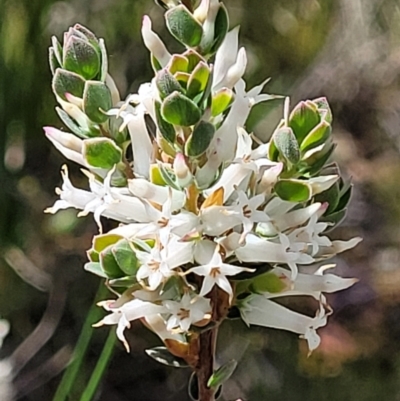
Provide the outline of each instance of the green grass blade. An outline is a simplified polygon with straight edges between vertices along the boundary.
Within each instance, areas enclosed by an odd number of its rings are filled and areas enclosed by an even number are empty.
[[[96,391],[101,380],[109,363],[115,346],[116,338],[115,330],[111,329],[106,342],[92,374],[90,378],[89,382],[82,395],[80,401],[91,401],[95,395]]]
[[[84,324],[77,343],[74,350],[74,354],[72,360],[68,366],[57,389],[56,393],[52,401],[66,401],[68,396],[70,393],[74,384],[76,377],[83,362],[93,331],[92,324],[99,321],[104,312],[94,303],[90,309]],[[95,297],[96,301],[100,299],[106,295],[108,291],[102,282]]]

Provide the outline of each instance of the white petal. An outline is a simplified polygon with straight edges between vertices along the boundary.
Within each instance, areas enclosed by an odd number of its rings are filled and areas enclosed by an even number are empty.
[[[201,240],[196,242],[194,253],[194,258],[196,262],[200,265],[205,265],[209,264],[214,254],[216,247],[216,245],[213,241],[209,240]]]
[[[134,172],[138,175],[147,178],[149,177],[149,173],[150,165],[152,157],[153,149],[149,134],[147,130],[146,125],[144,118],[144,114],[139,114],[133,117],[128,124],[128,129],[131,137],[132,143],[132,148],[134,160]]]
[[[325,313],[320,310],[315,319],[290,310],[260,295],[256,295],[246,302],[245,308],[240,310],[244,321],[250,324],[258,325],[273,328],[287,330],[298,334],[307,339],[310,350],[314,349],[319,345],[320,339],[316,332],[318,328],[326,325],[327,321]]]
[[[216,90],[218,89],[221,82],[225,77],[227,73],[229,68],[234,64],[237,56],[239,27],[235,27],[234,29],[227,33],[223,42],[217,52],[215,59],[214,68],[213,89]]]
[[[164,44],[159,37],[159,36],[152,31],[152,24],[150,19],[148,16],[144,16],[143,19],[142,30],[142,34],[143,40],[145,45],[148,49],[160,63],[162,67],[165,67],[168,63],[171,57],[170,53],[167,50]]]
[[[207,274],[204,278],[201,290],[199,294],[199,295],[203,296],[209,293],[215,285],[216,281],[215,279],[208,275]]]

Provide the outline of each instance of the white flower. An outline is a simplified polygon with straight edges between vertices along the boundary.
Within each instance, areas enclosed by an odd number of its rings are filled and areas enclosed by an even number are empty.
[[[227,33],[224,40],[216,54],[215,60],[213,82],[213,90],[215,91],[224,87],[229,88],[233,88],[237,82],[243,75],[245,71],[247,63],[247,59],[245,49],[241,48],[238,52],[238,39],[239,27],[237,27]]]
[[[252,272],[255,270],[224,263],[219,250],[219,246],[215,246],[214,252],[209,262],[203,265],[191,268],[185,273],[194,273],[204,277],[203,283],[199,294],[203,296],[209,293],[216,284],[219,287],[224,291],[229,294],[230,299],[230,303],[233,297],[233,291],[230,283],[226,276],[232,276],[240,273],[244,271],[248,271]]]
[[[57,188],[56,192],[60,197],[51,208],[46,209],[45,212],[54,214],[62,209],[66,209],[71,207],[82,210],[77,216],[82,216],[86,215],[90,212],[94,214],[94,218],[101,232],[101,228],[100,215],[122,222],[127,223],[134,221],[141,222],[150,222],[152,217],[148,215],[143,202],[137,198],[125,195],[116,188],[111,187],[110,183],[113,170],[109,172],[103,184],[96,180],[93,174],[87,173],[89,180],[90,191],[79,189],[74,187],[69,179],[67,167],[64,165],[61,172],[63,180],[63,184],[61,189]]]
[[[188,332],[191,325],[201,321],[206,317],[206,314],[211,314],[211,309],[210,300],[200,296],[197,296],[193,298],[187,293],[185,293],[179,302],[168,300],[163,302],[163,304],[168,310],[171,315],[168,319],[167,324],[167,330],[171,331],[179,327],[182,332]]]
[[[98,304],[108,311],[113,312],[105,317],[101,321],[94,325],[95,328],[104,325],[112,325],[117,324],[117,336],[123,343],[127,351],[129,352],[129,346],[125,338],[124,333],[125,329],[130,327],[130,322],[137,319],[156,315],[167,312],[166,308],[164,306],[155,304],[150,302],[146,302],[138,299],[134,299],[125,303],[120,307],[114,307],[115,300],[107,301],[103,301]]]
[[[262,295],[253,295],[244,301],[240,308],[241,315],[244,321],[250,325],[258,325],[273,328],[287,330],[299,334],[301,338],[305,338],[308,342],[309,350],[312,351],[318,347],[320,343],[320,338],[315,330],[326,325],[327,321],[327,315],[324,309],[321,305],[314,318],[295,312],[266,298]]]
[[[60,151],[66,158],[83,166],[87,167],[87,164],[84,159],[82,153],[83,144],[83,140],[79,138],[72,134],[64,132],[52,127],[44,127],[45,134],[48,139],[52,142],[56,149]]]
[[[265,199],[263,195],[257,195],[249,199],[246,194],[242,191],[237,191],[238,198],[236,204],[232,207],[235,212],[243,225],[243,230],[242,237],[240,242],[244,242],[246,235],[252,231],[254,223],[265,222],[270,221],[269,217],[264,211],[257,210],[260,205],[264,203]]]
[[[312,247],[312,256],[316,255],[319,250],[320,246],[330,247],[332,243],[328,237],[319,235],[324,232],[329,225],[328,223],[318,222],[318,215],[316,212],[310,219],[306,226],[296,229],[288,235],[290,242],[301,242],[306,243]],[[326,207],[323,209],[326,210]]]
[[[163,68],[167,65],[171,57],[171,55],[166,48],[164,44],[159,37],[159,36],[152,31],[152,24],[150,19],[146,14],[143,18],[142,31],[142,35],[144,43],[147,48],[157,60]]]
[[[293,281],[289,271],[283,268],[279,267],[274,268],[270,273],[278,277],[286,287],[279,292],[267,293],[262,294],[269,299],[278,297],[291,296],[311,296],[319,301],[322,297],[322,293],[331,293],[343,290],[348,288],[355,284],[358,280],[353,278],[343,278],[333,274],[323,274],[324,271],[335,266],[336,265],[326,265],[321,267],[313,274],[308,274],[298,273],[295,279]]]
[[[141,281],[146,278],[148,281],[148,290],[155,290],[167,278],[174,274],[174,269],[192,261],[193,259],[193,244],[189,242],[180,242],[178,236],[171,234],[171,237],[166,244],[156,243],[150,252],[136,251],[136,255],[141,264],[141,266],[137,273],[137,279]]]
[[[259,263],[261,262],[286,264],[291,268],[293,279],[294,279],[297,273],[297,263],[302,264],[309,264],[314,262],[314,259],[309,255],[307,255],[303,249],[294,249],[290,247],[290,243],[286,236],[282,235],[279,243],[263,239],[253,234],[247,234],[245,245],[235,250],[235,253],[238,259],[243,262],[252,262]]]

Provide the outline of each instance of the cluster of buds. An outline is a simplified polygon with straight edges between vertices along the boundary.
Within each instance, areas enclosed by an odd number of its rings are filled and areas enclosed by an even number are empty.
[[[306,339],[311,351],[319,345],[318,328],[325,325],[331,311],[323,294],[349,288],[356,280],[323,273],[333,265],[316,266],[314,275],[303,272],[303,266],[319,263],[355,246],[360,240],[331,241],[325,233],[343,218],[352,187],[344,184],[337,166],[329,161],[334,148],[331,137],[332,114],[325,98],[302,102],[289,112],[289,101],[285,103],[284,117],[268,143],[263,143],[245,131],[245,123],[253,105],[277,97],[261,93],[266,82],[248,91],[243,78],[247,62],[245,48],[238,49],[238,28],[228,31],[228,17],[225,7],[217,0],[204,0],[195,8],[192,1],[159,1],[166,10],[166,23],[171,34],[186,47],[182,54],[170,54],[152,27],[148,16],[143,19],[142,34],[144,42],[150,53],[155,76],[122,102],[112,79],[107,72],[107,58],[103,41],[78,24],[66,33],[63,47],[54,39],[50,54],[54,91],[59,104],[58,113],[71,133],[47,127],[45,133],[60,152],[69,159],[82,165],[89,181],[89,190],[73,187],[64,166],[62,188],[57,190],[60,197],[48,213],[71,207],[81,210],[80,215],[93,213],[100,232],[94,238],[85,269],[105,279],[106,284],[117,298],[100,303],[109,313],[98,325],[117,325],[118,338],[130,349],[124,333],[131,321],[139,319],[163,340],[164,346],[148,351],[149,356],[172,366],[190,366],[196,370],[199,362],[199,339],[202,334],[219,326],[224,319],[238,315],[248,324],[289,330]],[[274,298],[307,294],[319,302],[315,316],[307,316],[291,310],[275,302]],[[209,376],[209,387],[218,388],[231,372],[232,363]],[[102,232],[101,216],[113,219],[122,224],[106,233]]]

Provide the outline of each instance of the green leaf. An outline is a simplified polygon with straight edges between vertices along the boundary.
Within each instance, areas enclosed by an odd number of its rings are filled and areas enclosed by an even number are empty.
[[[61,67],[61,64],[59,63],[55,53],[55,51],[53,47],[50,47],[49,50],[49,63],[52,74],[54,75],[56,69]]]
[[[168,143],[173,144],[175,143],[176,135],[175,129],[173,125],[164,120],[161,113],[161,104],[160,102],[156,100],[155,103],[155,111],[157,126],[162,136]]]
[[[157,185],[162,186],[166,186],[167,184],[162,177],[162,175],[160,171],[160,167],[158,165],[154,164],[153,163],[150,167],[150,182]]]
[[[160,163],[158,165],[160,174],[164,182],[169,186],[175,189],[180,190],[181,190],[180,186],[177,183],[175,174],[172,169],[163,165],[164,164]]]
[[[82,25],[77,23],[77,24],[74,25],[74,30],[80,32],[96,49],[98,46],[98,40],[94,33],[87,28]]]
[[[188,66],[187,70],[189,73],[192,72],[199,62],[203,61],[204,62],[206,61],[198,52],[193,49],[189,49],[183,53],[183,55],[188,61]]]
[[[218,49],[221,45],[228,31],[229,27],[229,16],[226,8],[224,4],[220,3],[220,7],[215,20],[214,27],[214,42],[208,54],[213,54],[217,52]]]
[[[325,191],[318,194],[314,197],[315,202],[325,203],[325,202],[329,204],[328,208],[325,213],[325,215],[328,215],[334,211],[335,211],[339,203],[340,198],[339,183],[340,182],[335,182],[330,188]]]
[[[60,118],[63,122],[73,133],[82,138],[85,139],[89,137],[87,130],[82,129],[64,110],[58,107],[56,107],[56,111]]]
[[[312,195],[312,191],[311,186],[304,181],[291,179],[285,180],[279,180],[275,185],[274,189],[278,196],[283,200],[294,202],[304,202],[310,200]]]
[[[196,124],[200,120],[201,114],[200,110],[196,104],[191,100],[185,96],[180,93],[176,91],[170,95],[163,101],[161,109],[161,114],[164,119],[171,124],[183,126],[190,126]]]
[[[329,160],[335,148],[335,145],[328,143],[323,147],[324,148],[320,151],[315,153],[306,159],[304,160],[308,165],[309,167],[307,169],[311,177],[312,176],[318,174],[320,171],[325,165]]]
[[[231,360],[216,370],[209,379],[206,385],[210,388],[216,388],[222,384],[227,380],[230,378],[237,366],[237,361],[235,360]]]
[[[328,232],[341,223],[344,219],[347,213],[347,208],[346,208],[339,211],[338,211],[326,216],[324,214],[318,221],[330,223],[333,225],[325,232]]]
[[[276,147],[282,156],[288,161],[293,164],[297,164],[300,159],[300,152],[298,143],[296,138],[291,128],[289,127],[282,127],[276,131],[273,135],[273,141]]]
[[[340,199],[339,201],[336,209],[339,210],[346,208],[351,198],[353,187],[354,186],[350,183],[349,183],[343,187],[340,192]]]
[[[176,91],[183,93],[183,89],[176,78],[168,71],[169,70],[165,68],[158,72],[157,73],[155,79],[156,85],[159,91],[161,99],[165,99],[169,95]]]
[[[108,284],[112,287],[117,288],[128,288],[138,283],[136,276],[126,276],[128,277],[123,277],[109,280]],[[139,284],[140,288],[142,287]]]
[[[91,139],[87,139],[83,141],[83,148],[82,153],[85,160],[89,165],[93,167],[107,169],[111,169],[117,164],[121,161],[122,155],[122,151],[114,142],[114,141],[108,138],[93,138]]]
[[[210,70],[207,64],[201,61],[197,65],[191,74],[187,86],[187,91],[186,95],[191,98],[204,91],[207,86],[208,81],[210,77]]]
[[[182,55],[176,54],[174,54],[171,58],[168,64],[168,69],[171,74],[175,74],[177,72],[186,72],[188,71],[189,63],[188,59]]]
[[[76,97],[82,98],[84,92],[85,82],[82,77],[75,73],[59,68],[57,68],[52,81],[52,86],[54,93],[62,99],[68,101],[64,94],[69,93]]]
[[[208,122],[204,121],[200,121],[198,125],[195,126],[192,133],[189,137],[185,145],[185,152],[187,156],[192,157],[198,157],[202,155],[208,148],[213,138],[215,133],[215,129],[214,125]]]
[[[234,99],[234,94],[232,90],[227,88],[222,88],[213,95],[212,98],[211,113],[213,117],[215,117],[224,112],[225,112],[232,103]]]
[[[311,102],[307,102],[301,101],[295,108],[292,112],[289,119],[289,126],[291,127],[298,142],[298,143],[302,143],[304,139],[310,132],[320,121],[320,116],[317,109],[316,105]]]
[[[171,34],[179,41],[183,44],[189,47],[194,47],[200,44],[203,33],[202,27],[185,6],[182,4],[167,11],[165,15],[167,27]]]
[[[99,253],[109,246],[114,244],[123,238],[120,235],[107,233],[108,234],[104,234],[96,235],[93,238],[93,245],[92,249],[98,253]]]
[[[104,272],[107,276],[108,278],[112,279],[119,278],[124,276],[124,274],[120,268],[112,252],[112,250],[113,246],[111,245],[100,252],[99,256],[100,260],[101,267]]]
[[[162,346],[158,346],[150,349],[145,350],[146,354],[158,362],[164,365],[172,367],[185,368],[189,367],[189,366],[184,359],[175,356],[170,353],[166,347]]]
[[[107,121],[109,117],[104,113],[112,107],[112,100],[111,93],[109,89],[103,82],[97,81],[87,81],[85,85],[83,96],[83,110],[90,120],[94,122],[99,124],[103,123]]]
[[[84,266],[84,270],[103,278],[108,278],[104,271],[103,270],[100,263],[98,262],[87,262]]]
[[[300,149],[303,153],[310,149],[320,145],[324,143],[329,137],[331,133],[331,125],[327,121],[323,121],[317,125],[305,138],[301,144]]]
[[[86,79],[91,79],[97,76],[100,69],[100,56],[97,50],[89,42],[75,36],[70,36],[65,45],[64,43],[63,62],[63,67],[67,70],[77,73]]]
[[[264,293],[266,292],[271,293],[278,293],[285,289],[286,287],[285,283],[277,276],[270,272],[260,275],[253,279],[250,286],[250,290],[255,293]]]
[[[62,60],[63,60],[62,52],[63,52],[61,44],[55,36],[52,36],[51,41],[52,39],[52,47],[54,51],[54,55],[59,65],[62,66],[63,62]]]
[[[328,102],[326,98],[325,97],[321,97],[313,100],[312,101],[317,107],[322,120],[326,121],[330,124],[332,124],[333,118],[331,110]]]
[[[133,276],[136,274],[139,267],[139,263],[137,259],[136,255],[129,241],[124,239],[115,244],[112,248],[112,253],[119,267],[125,274],[129,276]]]

